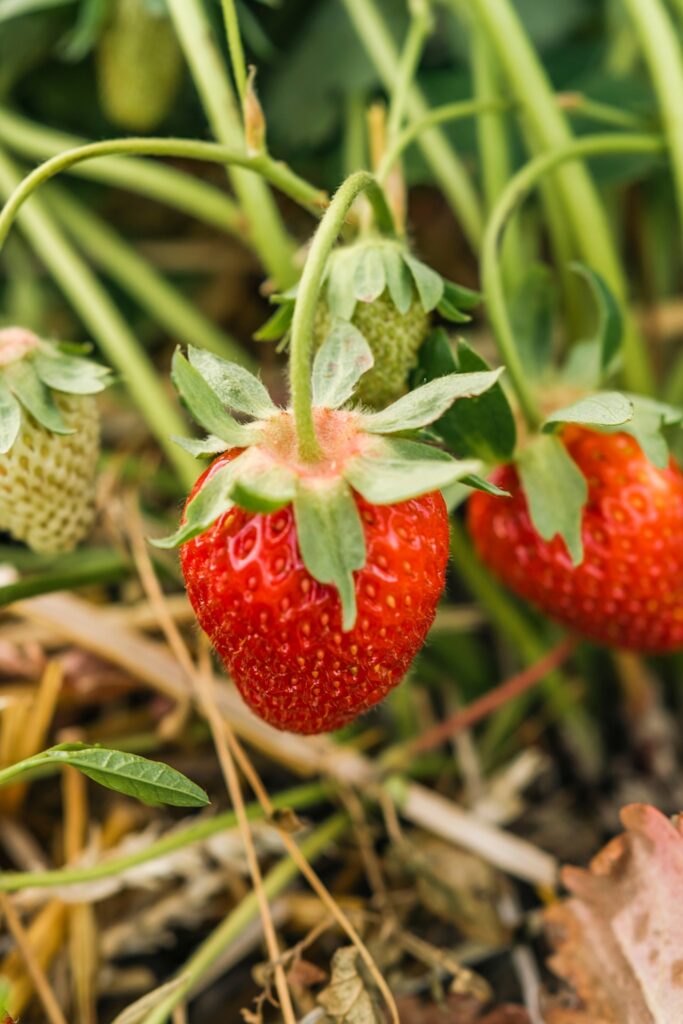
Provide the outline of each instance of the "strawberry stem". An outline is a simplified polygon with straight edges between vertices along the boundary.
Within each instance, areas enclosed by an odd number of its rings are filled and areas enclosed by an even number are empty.
[[[368,171],[359,171],[347,178],[334,196],[315,233],[300,282],[293,316],[290,352],[290,384],[300,459],[307,462],[317,462],[321,455],[312,416],[311,351],[315,316],[327,261],[350,209],[358,196],[365,191],[374,210],[378,227],[386,233],[394,234],[393,219],[385,196],[375,177]]]
[[[532,429],[540,425],[541,417],[515,342],[514,334],[505,300],[502,271],[499,255],[499,250],[506,224],[514,211],[544,175],[564,163],[583,158],[618,154],[657,153],[664,149],[665,143],[662,135],[625,133],[587,136],[539,156],[528,163],[512,178],[492,212],[484,238],[481,267],[482,284],[489,317],[502,358],[505,363],[525,417]],[[633,350],[624,348],[624,374],[630,387],[638,390],[638,358],[633,359]]]

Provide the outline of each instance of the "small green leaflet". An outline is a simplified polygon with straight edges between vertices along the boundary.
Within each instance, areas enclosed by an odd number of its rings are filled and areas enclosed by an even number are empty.
[[[462,456],[472,456],[491,463],[508,460],[514,451],[516,440],[516,428],[513,414],[502,386],[497,383],[479,397],[467,402],[455,403],[434,423],[433,429],[453,451]],[[455,371],[463,373],[489,369],[487,362],[459,338],[455,352],[443,328],[431,332],[420,349],[419,365],[414,377],[415,381],[438,378]]]
[[[160,762],[152,761],[137,755],[85,744],[64,744],[48,750],[37,756],[41,763],[52,762],[73,767],[104,787],[135,798],[146,804],[191,807],[206,806],[209,802],[207,793],[176,770]]]
[[[372,367],[374,360],[369,345],[361,333],[348,321],[336,319],[329,333],[317,353],[314,361],[312,375],[313,402],[315,406],[337,409],[350,399],[361,376]]]
[[[352,318],[356,304],[355,285],[356,253],[353,247],[336,251],[330,260],[326,292],[327,304],[332,315],[347,320]]]
[[[402,314],[406,314],[410,308],[413,301],[414,291],[412,276],[398,248],[394,246],[385,246],[381,249],[385,272],[387,288],[390,296],[397,310]]]
[[[568,423],[576,423],[599,428],[605,426],[619,426],[625,424],[633,418],[634,410],[633,403],[623,395],[617,392],[599,392],[581,399],[571,405],[554,411],[545,421],[542,429],[546,432],[551,432]]]
[[[39,378],[31,360],[26,359],[11,364],[5,368],[3,376],[5,381],[14,395],[39,424],[55,434],[65,435],[74,433],[74,429],[67,426],[50,391]]]
[[[240,424],[225,411],[219,398],[202,376],[185,358],[177,349],[172,360],[172,378],[177,389],[195,420],[209,432],[225,441],[230,445],[246,446],[255,442],[256,436],[252,427]]]
[[[404,253],[403,258],[411,273],[423,308],[425,312],[431,312],[439,305],[444,294],[444,281],[438,273],[408,253]]]
[[[683,410],[668,405],[640,395],[628,394],[627,396],[632,403],[634,411],[633,418],[621,429],[632,436],[637,441],[646,457],[658,468],[664,468],[668,465],[670,456],[669,446],[665,430],[680,427],[683,417]]]
[[[594,298],[597,310],[597,324],[593,335],[573,345],[569,352],[562,374],[564,379],[588,388],[599,386],[600,381],[614,371],[619,353],[623,334],[623,319],[620,307],[611,291],[601,276],[583,264],[574,262],[569,267],[587,282]]]
[[[188,350],[189,362],[201,375],[212,390],[224,405],[236,411],[250,415],[256,419],[265,419],[279,412],[263,383],[245,368],[221,358],[205,350],[189,345]]]
[[[510,317],[516,344],[526,372],[534,378],[542,378],[551,363],[553,348],[553,330],[558,301],[558,291],[553,273],[545,264],[537,263],[531,265],[522,276],[511,297],[510,304]]]
[[[357,250],[357,260],[353,276],[353,292],[356,300],[366,303],[372,302],[380,296],[384,290],[386,284],[385,269],[380,250],[374,246],[370,245]]]
[[[456,399],[478,396],[494,386],[503,371],[503,367],[496,370],[470,373],[453,373],[437,378],[405,395],[382,411],[362,416],[361,428],[371,433],[393,433],[420,428],[438,420]]]
[[[64,393],[82,395],[98,394],[108,386],[111,376],[110,370],[89,360],[63,354],[56,348],[50,352],[40,348],[31,359],[40,380],[48,387]]]
[[[295,496],[296,484],[296,475],[284,466],[264,463],[263,467],[256,465],[252,468],[245,463],[245,466],[237,476],[231,492],[231,499],[241,507],[253,512],[269,513],[291,503]]]
[[[176,436],[172,436],[171,439],[175,443],[195,457],[211,456],[219,454],[227,450],[229,445],[219,438],[210,435],[204,439],[195,439]]]
[[[344,480],[323,480],[311,485],[299,480],[294,501],[295,520],[301,553],[305,566],[313,577],[321,583],[334,585],[338,590],[342,606],[343,628],[346,632],[354,627],[357,614],[353,571],[362,569],[366,560],[365,538],[359,513],[350,489]]]
[[[481,490],[497,497],[509,497],[509,492],[503,490],[492,483],[476,474],[470,474],[460,480],[443,488],[442,492],[449,514],[471,496],[472,489]]]
[[[292,322],[295,304],[294,300],[290,299],[282,303],[275,312],[259,329],[253,336],[255,340],[261,342],[276,341],[286,335],[290,328]]]
[[[379,505],[408,500],[445,487],[471,474],[475,474],[481,470],[482,464],[477,460],[459,461],[441,450],[421,443],[400,439],[379,439],[373,449],[349,461],[344,474],[349,483],[368,501]]]
[[[586,480],[560,440],[554,436],[545,434],[536,438],[521,451],[517,461],[522,484],[527,500],[531,519],[536,529],[543,539],[549,540],[558,535],[564,540],[574,565],[579,565],[584,557],[581,532],[583,511],[587,498],[588,490]]]
[[[0,375],[0,454],[5,454],[11,449],[18,435],[21,424],[21,409],[19,404],[13,396]]]
[[[217,518],[232,507],[231,493],[239,468],[239,463],[249,453],[244,453],[230,462],[225,462],[214,470],[212,469],[200,489],[186,508],[185,521],[181,523],[176,533],[169,537],[151,540],[152,544],[159,548],[167,549],[179,546],[203,532],[214,523]]]

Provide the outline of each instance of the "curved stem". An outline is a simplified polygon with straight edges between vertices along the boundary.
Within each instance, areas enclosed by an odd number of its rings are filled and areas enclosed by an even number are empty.
[[[565,163],[586,158],[629,153],[656,153],[664,150],[665,144],[661,136],[645,134],[605,134],[585,137],[543,154],[530,161],[510,182],[492,212],[484,238],[481,269],[483,289],[489,317],[502,358],[505,363],[523,411],[532,429],[539,425],[541,418],[519,357],[505,300],[501,268],[498,253],[505,226],[514,210],[547,173]]]
[[[34,190],[49,179],[83,161],[115,154],[119,155],[129,153],[149,155],[182,157],[241,167],[260,174],[302,205],[317,212],[326,200],[326,195],[307,183],[283,164],[264,154],[249,156],[236,148],[193,140],[177,139],[128,138],[91,143],[60,154],[44,162],[25,178],[13,193],[0,214],[0,247],[4,242],[17,211]]]
[[[480,114],[503,111],[511,108],[512,104],[506,100],[487,100],[471,99],[442,105],[433,109],[411,122],[391,143],[377,171],[377,181],[384,182],[392,166],[404,150],[427,130],[443,123],[455,121]]]
[[[385,196],[375,177],[368,171],[359,171],[347,178],[333,198],[314,235],[299,286],[292,324],[290,351],[290,386],[300,457],[303,461],[316,462],[321,454],[315,431],[312,412],[311,369],[311,346],[315,316],[319,293],[328,257],[340,232],[350,208],[361,193],[366,192],[374,210],[378,226],[384,232],[393,232],[393,222]]]
[[[226,231],[250,244],[246,219],[232,198],[215,187],[172,167],[148,160],[111,156],[89,164],[78,164],[68,169],[75,174],[95,181],[127,190],[167,204],[171,207],[221,230]],[[18,155],[41,161],[87,145],[87,140],[37,124],[5,108],[0,107],[0,141]]]
[[[245,58],[234,0],[222,0],[222,8],[226,31],[231,64],[237,90],[241,103],[244,104],[247,86],[247,78]]]

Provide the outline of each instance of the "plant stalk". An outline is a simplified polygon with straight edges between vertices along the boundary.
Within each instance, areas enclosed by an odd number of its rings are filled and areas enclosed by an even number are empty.
[[[311,350],[315,318],[320,289],[329,255],[342,228],[347,215],[356,198],[365,192],[373,207],[378,226],[386,232],[393,232],[393,221],[383,192],[374,176],[368,171],[359,171],[347,178],[334,196],[315,233],[306,261],[298,290],[291,330],[290,357],[290,386],[300,459],[307,462],[315,462],[320,458],[321,452],[315,431],[312,408],[311,369]]]
[[[237,91],[241,104],[244,105],[247,87],[247,71],[236,8],[233,0],[222,0],[222,7],[230,56],[230,61]]]

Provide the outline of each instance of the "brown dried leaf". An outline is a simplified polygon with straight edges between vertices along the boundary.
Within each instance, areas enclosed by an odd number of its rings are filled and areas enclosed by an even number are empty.
[[[556,952],[549,962],[552,969],[572,985],[578,998],[577,1009],[554,1005],[547,1015],[548,1024],[668,1024],[683,1020],[683,919],[680,908],[680,895],[683,891],[683,815],[672,821],[650,805],[634,804],[622,809],[621,820],[627,831],[608,844],[592,861],[589,870],[565,868],[561,877],[574,897],[549,909],[544,917]]]
[[[359,970],[358,954],[354,946],[338,948],[332,959],[330,984],[318,996],[318,1001],[334,1024],[382,1024],[382,1018]]]

